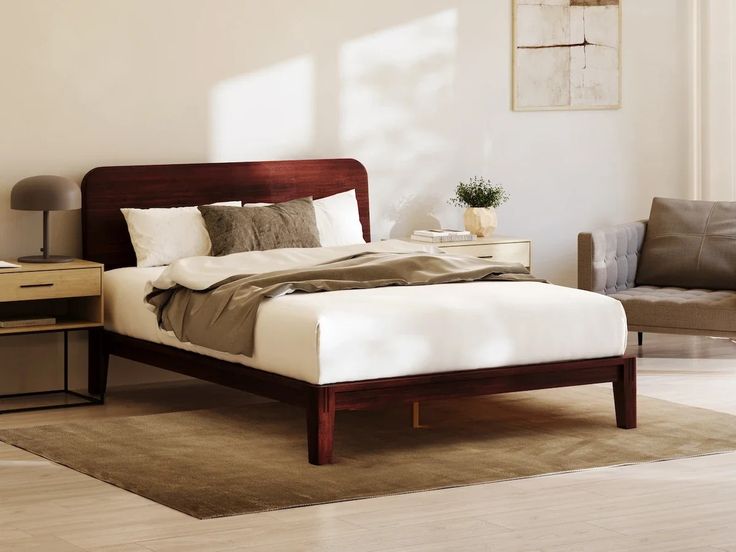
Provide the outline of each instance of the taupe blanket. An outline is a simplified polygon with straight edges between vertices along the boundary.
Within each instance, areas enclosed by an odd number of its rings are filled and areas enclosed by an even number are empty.
[[[173,332],[180,341],[189,342],[215,350],[236,354],[253,355],[255,322],[259,306],[264,299],[276,297],[297,291],[312,293],[316,292],[373,288],[389,286],[407,286],[480,281],[545,281],[534,277],[520,264],[503,263],[472,257],[414,253],[367,252],[357,254],[314,266],[250,275],[238,275],[227,278],[203,290],[193,290],[177,285],[169,289],[154,289],[146,297],[146,301],[155,308],[160,328]]]

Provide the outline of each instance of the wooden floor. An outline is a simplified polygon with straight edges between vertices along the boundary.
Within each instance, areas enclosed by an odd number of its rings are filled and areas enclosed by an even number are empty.
[[[612,468],[608,468],[467,487],[219,519],[199,521],[129,493],[0,443],[0,551],[105,551],[109,552],[182,551],[387,551],[586,551],[736,551],[736,453]],[[736,414],[736,344],[728,340],[646,335],[643,349],[631,348],[641,355],[639,393]],[[259,400],[241,393],[199,383],[180,382],[145,388],[113,389],[107,406],[0,416],[0,427],[46,424],[74,420],[94,420],[100,417],[139,414],[251,402]]]

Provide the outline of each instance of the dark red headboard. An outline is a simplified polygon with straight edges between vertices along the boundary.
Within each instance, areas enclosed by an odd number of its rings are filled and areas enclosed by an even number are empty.
[[[132,166],[100,167],[88,172],[82,181],[82,222],[84,258],[102,263],[109,269],[136,265],[136,258],[120,207],[139,208],[193,206],[223,201],[240,200],[247,202],[278,202],[312,195],[316,199],[352,189],[356,191],[364,237],[370,242],[370,226],[367,172],[361,163],[353,159],[309,160]]]

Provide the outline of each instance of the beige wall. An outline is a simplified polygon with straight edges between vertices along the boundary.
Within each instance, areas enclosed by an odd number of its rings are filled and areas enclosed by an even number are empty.
[[[699,36],[699,48],[694,48],[694,55],[699,57],[699,68],[700,94],[696,96],[695,108],[699,113],[699,133],[695,133],[695,145],[700,148],[700,181],[695,181],[693,197],[710,200],[736,200],[736,82],[733,78],[736,74],[736,8],[731,0],[701,0],[694,14],[695,29]]]
[[[417,226],[461,224],[461,211],[445,204],[457,180],[480,173],[506,184],[512,200],[499,210],[500,231],[533,238],[535,272],[562,284],[574,284],[576,233],[582,229],[644,217],[652,195],[687,196],[689,183],[689,4],[683,0],[629,0],[623,4],[623,109],[616,111],[516,113],[510,111],[511,0],[257,0],[0,0],[0,256],[12,257],[35,250],[40,241],[40,216],[8,210],[11,184],[25,176],[50,172],[80,179],[86,171],[98,165],[335,156],[353,156],[364,162],[370,174],[374,238],[401,236]],[[1,382],[24,389],[36,381],[23,366],[42,366],[55,350],[53,337],[0,340]],[[58,252],[79,253],[80,230],[77,212],[52,214],[53,244]],[[117,362],[113,367],[114,382],[158,376],[159,372]]]

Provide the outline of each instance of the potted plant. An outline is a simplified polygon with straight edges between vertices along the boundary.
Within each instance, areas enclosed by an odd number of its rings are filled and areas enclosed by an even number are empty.
[[[481,177],[474,176],[466,183],[461,181],[456,187],[455,196],[449,200],[450,204],[460,207],[465,207],[464,222],[466,230],[479,237],[484,237],[492,235],[497,226],[496,208],[507,201],[509,196],[502,185],[494,185],[491,181]]]

